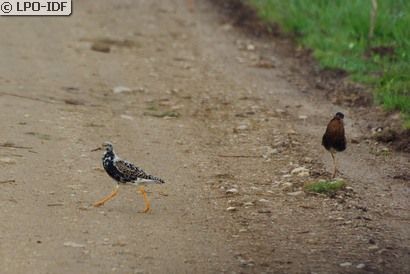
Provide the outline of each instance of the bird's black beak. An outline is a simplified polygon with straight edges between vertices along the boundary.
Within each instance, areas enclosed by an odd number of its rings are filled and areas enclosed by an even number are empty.
[[[104,148],[101,146],[97,148],[90,151],[92,152],[100,150],[101,150]]]

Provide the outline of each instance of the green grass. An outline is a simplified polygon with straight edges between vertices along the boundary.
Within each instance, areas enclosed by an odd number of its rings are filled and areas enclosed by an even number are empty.
[[[38,138],[42,140],[50,140],[51,136],[50,138],[50,135],[44,134],[40,134],[42,135],[38,135]]]
[[[164,111],[162,112],[144,112],[145,117],[146,116],[150,116],[159,118],[170,117],[176,118],[180,116],[180,113],[175,111]]]
[[[146,110],[156,111],[160,108],[158,106],[154,105],[150,105],[146,107]]]
[[[248,0],[256,9],[263,20],[277,24],[285,31],[291,33],[295,36],[300,47],[312,49],[314,55],[322,69],[342,69],[350,73],[352,80],[365,84],[373,88],[375,92],[376,103],[381,104],[387,110],[398,110],[402,112],[405,120],[405,125],[410,125],[410,0],[377,0],[378,8],[371,48],[384,47],[393,49],[392,53],[384,56],[368,50],[368,36],[370,25],[370,17],[372,5],[370,0],[290,0],[286,1],[280,0]]]
[[[347,182],[344,180],[340,180],[342,181],[324,182],[317,182],[306,184],[304,187],[306,191],[315,193],[319,193],[323,194],[330,195],[334,194],[337,191],[347,186]]]
[[[159,118],[170,117],[176,118],[180,116],[180,113],[176,111],[160,111],[160,107],[156,105],[148,105],[150,106],[146,106],[146,108],[147,112],[144,112],[145,117],[146,116],[150,116]]]

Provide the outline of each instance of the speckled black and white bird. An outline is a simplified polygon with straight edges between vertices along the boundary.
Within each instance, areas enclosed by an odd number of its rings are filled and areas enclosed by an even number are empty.
[[[325,149],[329,151],[331,155],[333,160],[334,166],[333,179],[337,173],[341,174],[337,167],[337,162],[334,154],[337,152],[341,152],[345,150],[347,146],[347,143],[345,135],[344,124],[343,120],[344,118],[344,114],[340,112],[337,112],[331,121],[330,121],[322,138],[322,144],[325,148]]]
[[[102,158],[103,166],[106,171],[110,177],[114,179],[117,183],[117,185],[111,194],[106,198],[99,202],[93,205],[97,207],[102,205],[110,199],[117,195],[120,184],[137,186],[143,196],[146,206],[144,212],[150,211],[150,205],[147,198],[145,191],[141,185],[145,185],[154,183],[159,184],[165,184],[164,180],[145,173],[142,169],[135,165],[131,163],[121,159],[117,157],[113,149],[113,145],[109,142],[104,142],[101,147],[91,150],[94,151],[101,150],[105,150]]]

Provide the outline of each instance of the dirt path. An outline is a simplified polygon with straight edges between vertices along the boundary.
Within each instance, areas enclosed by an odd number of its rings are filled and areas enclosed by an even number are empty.
[[[409,273],[408,180],[409,155],[376,156],[373,152],[381,148],[364,137],[363,120],[353,109],[340,108],[306,93],[292,79],[292,63],[275,51],[275,41],[255,41],[239,33],[229,24],[216,15],[214,8],[205,1],[196,1],[196,13],[189,13],[187,1],[77,1],[72,17],[0,17],[0,32],[5,39],[0,39],[0,100],[2,128],[0,154],[0,269],[5,273],[257,273],[265,272],[286,273]],[[119,156],[136,163],[149,172],[166,180],[166,185],[147,187],[152,209],[148,214],[138,213],[145,207],[141,195],[131,188],[122,187],[117,197],[99,209],[90,205],[109,194],[115,185],[101,169],[101,154],[89,152],[104,141],[112,141]],[[330,157],[320,146],[320,138],[330,117],[338,110],[345,112],[348,136],[360,141],[338,156],[344,176],[351,184],[353,191],[333,198],[307,195],[301,192],[304,183],[328,178],[331,166]],[[311,174],[305,177],[290,174],[293,168],[305,166]],[[113,87],[127,87],[132,90],[114,94]]]

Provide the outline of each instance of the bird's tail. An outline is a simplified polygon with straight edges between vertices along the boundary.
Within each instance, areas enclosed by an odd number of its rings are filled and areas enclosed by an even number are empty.
[[[140,179],[139,178],[138,183],[139,185],[154,184],[152,183],[160,184],[164,184],[165,182],[165,181],[157,177],[153,177],[152,175],[152,177],[148,179],[149,178]]]

